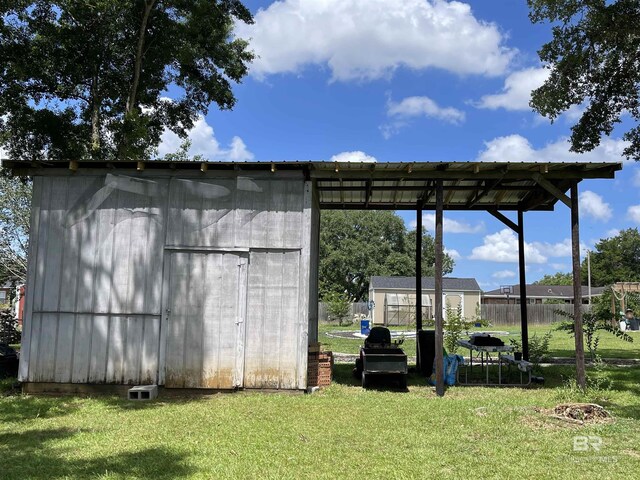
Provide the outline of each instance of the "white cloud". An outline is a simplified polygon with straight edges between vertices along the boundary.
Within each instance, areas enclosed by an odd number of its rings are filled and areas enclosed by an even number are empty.
[[[506,228],[498,232],[485,236],[483,240],[483,245],[473,248],[469,258],[475,260],[480,260],[505,263],[513,263],[518,262],[518,241],[516,236],[512,230]],[[525,259],[527,263],[545,263],[547,259],[535,246],[525,242]]]
[[[571,123],[575,122],[581,118],[586,109],[585,105],[571,105],[562,115],[566,121]]]
[[[400,129],[408,124],[410,119],[420,117],[425,117],[432,118],[457,125],[465,121],[465,113],[458,109],[451,107],[441,107],[434,101],[428,97],[424,96],[407,97],[398,102],[390,100],[387,103],[387,116],[394,120],[379,127],[383,135],[386,139],[397,133]]]
[[[632,205],[634,206],[629,206],[627,210],[627,213],[630,219],[639,224],[640,224],[640,205]]]
[[[544,68],[529,68],[512,73],[506,78],[502,92],[498,94],[485,95],[474,105],[480,108],[495,110],[501,108],[512,111],[519,110],[532,110],[529,104],[531,92],[539,87],[545,82],[549,75],[549,70]]]
[[[512,278],[516,276],[515,272],[511,270],[501,270],[493,273],[492,276],[494,278],[501,279]]]
[[[214,132],[213,128],[209,125],[204,117],[200,116],[195,122],[193,127],[188,133],[188,138],[191,142],[188,154],[192,157],[198,155],[209,161],[233,161],[240,162],[253,160],[254,156],[247,148],[241,137],[233,137],[228,148],[222,148],[216,138]],[[161,137],[161,142],[158,148],[158,157],[162,157],[168,154],[178,152],[184,140],[170,130],[165,130]]]
[[[330,160],[332,162],[341,162],[348,163],[346,162],[363,163],[373,163],[377,162],[376,158],[365,153],[361,151],[346,151],[332,156]]]
[[[628,146],[627,142],[619,139],[603,138],[600,145],[590,152],[580,154],[569,151],[570,146],[567,138],[561,138],[554,142],[550,143],[539,149],[534,149],[527,139],[517,134],[499,137],[485,143],[486,148],[477,156],[477,161],[486,162],[540,162],[544,163],[563,162],[617,162],[625,160],[623,156],[623,150]]]
[[[428,0],[328,0],[282,0],[256,12],[254,25],[237,24],[236,31],[237,36],[249,39],[257,57],[251,69],[252,74],[259,78],[278,73],[299,73],[308,65],[328,66],[334,81],[369,80],[388,77],[399,67],[404,66],[413,69],[439,68],[461,75],[475,74],[494,76],[504,73],[516,51],[503,45],[505,39],[497,25],[476,19],[469,5],[458,1]]]
[[[483,222],[475,225],[462,221],[455,220],[447,217],[443,217],[443,231],[446,233],[479,233],[484,231],[485,226]],[[425,213],[423,216],[423,225],[426,230],[431,232],[435,231],[435,213]],[[414,220],[410,222],[412,228],[416,228],[416,221]]]
[[[612,210],[609,204],[605,202],[601,196],[591,191],[587,190],[579,193],[579,209],[585,216],[589,216],[597,220],[604,221],[608,221],[612,215]]]
[[[604,238],[610,238],[618,236],[620,234],[620,230],[615,228],[614,228],[607,231]]]
[[[0,147],[0,160],[4,159],[8,159],[8,154],[6,150],[4,148]]]
[[[448,255],[454,260],[458,260],[462,258],[461,254],[457,251],[458,250],[452,249],[444,248],[444,253]]]
[[[407,97],[398,102],[388,101],[387,116],[392,117],[407,118],[424,116],[439,119],[449,123],[458,124],[465,120],[465,112],[452,107],[441,107],[434,101],[428,97],[424,96]]]

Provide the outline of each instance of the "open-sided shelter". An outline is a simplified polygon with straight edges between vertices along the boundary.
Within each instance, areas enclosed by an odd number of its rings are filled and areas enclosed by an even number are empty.
[[[613,178],[621,163],[497,163],[451,162],[358,164],[327,162],[228,163],[164,162],[93,162],[35,163],[9,161],[4,164],[17,174],[34,176],[34,188],[20,380],[30,385],[155,383],[174,388],[256,388],[305,389],[309,343],[317,340],[317,276],[319,215],[321,209],[376,209],[415,210],[420,230],[423,210],[436,211],[436,247],[435,282],[436,351],[442,351],[442,218],[444,210],[486,210],[519,234],[520,294],[526,300],[523,213],[532,210],[552,210],[558,200],[571,207],[575,297],[580,298],[577,184],[584,178]],[[579,382],[584,379],[580,302],[576,302],[576,360]],[[416,278],[417,329],[422,329],[421,277]],[[444,392],[441,356],[436,356],[437,393]],[[523,354],[527,356],[526,301],[522,302]],[[421,271],[421,236],[417,235],[416,271]],[[517,212],[517,221],[508,218],[502,211]]]

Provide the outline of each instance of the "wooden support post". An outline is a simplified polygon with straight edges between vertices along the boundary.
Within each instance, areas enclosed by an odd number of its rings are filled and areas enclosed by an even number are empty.
[[[422,312],[422,281],[422,232],[423,228],[422,215],[422,201],[418,200],[416,207],[416,252],[415,256],[416,262],[415,266],[416,276],[415,274],[416,282],[415,288],[416,290],[416,361],[417,370],[421,372],[421,362],[418,338],[418,334],[422,329],[423,325]]]
[[[520,299],[521,321],[522,352],[524,360],[529,361],[528,325],[527,302],[526,280],[525,263],[525,247],[524,234],[523,211],[518,209],[518,242],[519,264],[519,285]]]
[[[584,349],[582,314],[582,294],[580,264],[579,218],[578,195],[578,185],[576,183],[571,186],[571,228],[572,250],[573,282],[574,304],[574,322],[577,384],[583,391],[586,387],[586,379]]]
[[[439,397],[444,395],[443,336],[443,187],[442,180],[436,180],[436,210],[435,233],[435,355],[436,377],[436,393]]]

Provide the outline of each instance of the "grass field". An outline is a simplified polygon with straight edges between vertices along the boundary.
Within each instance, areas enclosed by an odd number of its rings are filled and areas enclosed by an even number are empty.
[[[640,375],[637,369],[610,367],[606,372],[613,381],[613,390],[582,395],[562,387],[562,377],[571,375],[571,367],[556,366],[545,369],[546,387],[529,389],[449,388],[444,398],[438,398],[422,379],[410,378],[409,392],[361,389],[350,375],[350,365],[336,365],[334,385],[314,395],[241,393],[137,403],[110,397],[102,398],[0,396],[0,477],[4,480],[82,478],[122,479],[141,478],[172,479],[181,478],[214,479],[237,478],[291,479],[306,478],[332,479],[477,478],[636,478],[640,463]],[[549,408],[568,400],[599,401],[615,415],[613,423],[579,426],[552,419],[537,408]],[[573,439],[576,435],[601,437],[601,451],[574,452]]]
[[[600,332],[600,343],[598,351],[603,358],[622,358],[629,359],[633,358],[640,359],[640,331],[627,332],[634,338],[634,343],[629,343],[619,339],[605,332]],[[350,339],[331,337],[328,333],[342,330],[356,331],[357,326],[343,327],[332,324],[320,324],[319,329],[319,339],[325,350],[343,353],[358,353],[362,340],[358,338]],[[557,331],[555,325],[544,327],[532,325],[529,329],[529,336],[536,335],[540,336],[549,331],[553,332],[550,344],[550,357],[574,357],[573,337],[562,331]],[[487,330],[500,331],[507,331],[511,335],[500,337],[507,343],[510,336],[520,337],[520,328],[493,326]],[[403,347],[409,355],[415,355],[415,339],[406,339]]]
[[[112,397],[31,397],[10,392],[13,379],[0,380],[0,480],[74,478],[124,479],[141,478],[168,479],[255,479],[366,479],[483,478],[563,479],[568,478],[635,479],[640,465],[640,368],[610,366],[589,373],[609,386],[581,393],[568,386],[574,367],[558,365],[543,368],[544,386],[521,388],[449,387],[444,398],[437,398],[424,379],[410,374],[408,392],[380,389],[363,390],[351,374],[352,364],[335,364],[333,385],[312,395],[280,393],[238,393],[176,399],[163,398],[145,404]],[[579,425],[552,418],[546,410],[566,401],[601,403],[615,418],[609,422]],[[603,336],[601,350],[605,356],[638,357],[638,346]],[[361,340],[335,339],[324,334],[339,327],[322,325],[321,338],[327,350],[356,353]],[[571,338],[563,332],[553,332],[552,356],[571,355]],[[601,438],[601,450],[574,451],[575,436]],[[410,354],[416,343],[410,340],[405,346]]]

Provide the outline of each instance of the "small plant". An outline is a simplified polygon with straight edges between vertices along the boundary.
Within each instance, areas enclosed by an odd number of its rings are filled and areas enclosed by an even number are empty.
[[[549,357],[550,343],[552,336],[552,332],[550,331],[539,337],[536,333],[529,338],[529,361],[534,364],[534,370],[540,371],[540,363]]]
[[[598,332],[603,331],[607,332],[626,342],[633,342],[633,338],[624,332],[617,326],[612,326],[607,318],[603,314],[587,312],[582,314],[583,320],[583,332],[585,345],[589,353],[591,361],[595,362],[598,357],[599,336]],[[574,315],[560,310],[556,310],[555,314],[572,320],[563,322],[557,327],[558,330],[565,331],[574,337],[575,329]]]
[[[462,306],[460,305],[453,309],[448,301],[447,303],[445,312],[444,333],[444,344],[445,348],[449,354],[455,354],[459,348],[458,341],[462,336],[463,332],[468,333],[474,322],[466,319],[462,314]]]
[[[535,371],[540,371],[540,364],[543,360],[547,359],[549,355],[550,343],[552,336],[552,332],[550,331],[539,337],[536,332],[530,337],[528,342],[529,348],[529,357],[528,361],[532,363]],[[522,352],[521,338],[512,337],[514,338],[509,338],[509,342],[516,352]]]
[[[510,345],[513,347],[514,351],[522,351],[521,342],[520,338],[514,337],[510,337],[509,340]]]
[[[350,325],[352,321],[349,317],[351,303],[351,299],[346,293],[332,292],[325,297],[325,301],[327,304],[327,309],[330,319],[337,319],[340,326],[346,325]]]

